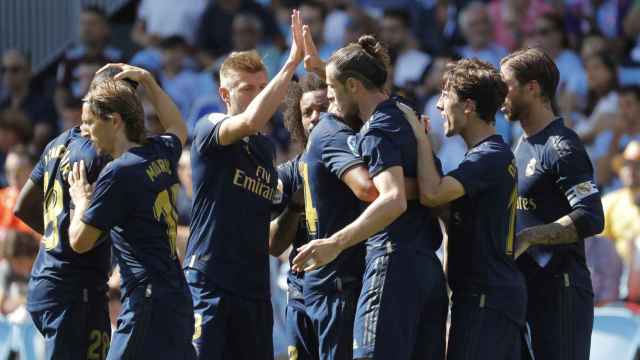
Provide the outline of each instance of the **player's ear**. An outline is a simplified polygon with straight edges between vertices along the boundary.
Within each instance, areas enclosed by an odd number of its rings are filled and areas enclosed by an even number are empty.
[[[358,88],[358,86],[361,86],[361,83],[357,80],[354,78],[349,77],[345,82],[345,88],[346,88],[348,92],[352,94],[357,92]]]
[[[219,89],[219,93],[220,97],[223,101],[225,104],[229,104],[230,100],[230,94],[229,89],[223,86],[220,86]]]
[[[464,103],[464,112],[467,116],[475,112],[476,112],[476,102],[470,99],[466,99]]]

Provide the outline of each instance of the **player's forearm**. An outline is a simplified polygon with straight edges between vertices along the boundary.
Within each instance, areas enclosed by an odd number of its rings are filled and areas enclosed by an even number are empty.
[[[426,134],[422,136],[417,137],[418,161],[417,167],[418,173],[418,182],[420,197],[420,203],[425,206],[434,207],[442,204],[443,203],[439,197],[439,186],[441,182],[441,177],[437,170],[434,159],[433,152],[430,142]]]
[[[69,227],[69,240],[70,246],[75,252],[79,253],[83,253],[89,251],[93,246],[95,244],[82,236],[83,229],[85,225],[81,220],[88,206],[89,203],[87,199],[86,201],[74,201],[75,208],[72,215]]]
[[[292,210],[289,206],[279,216],[270,223],[269,246],[269,253],[273,256],[280,256],[292,243],[296,235],[300,220],[300,211]]]
[[[249,105],[245,111],[241,115],[246,123],[248,130],[252,133],[256,133],[262,129],[273,115],[282,102],[287,92],[289,84],[295,72],[296,63],[288,61],[268,84]]]
[[[569,216],[564,216],[554,222],[547,224],[535,226],[526,230],[529,236],[528,242],[533,245],[558,245],[569,244],[577,242],[579,238],[576,228],[572,220]]]
[[[184,144],[187,138],[187,128],[181,113],[174,102],[165,92],[154,79],[151,77],[143,82],[143,85],[153,106],[156,111],[160,123],[164,127],[165,131],[176,135],[181,141]]]
[[[398,194],[392,193],[382,194],[369,205],[363,213],[353,222],[332,236],[341,250],[349,248],[365,240],[385,228],[403,214],[407,206],[406,199]]]

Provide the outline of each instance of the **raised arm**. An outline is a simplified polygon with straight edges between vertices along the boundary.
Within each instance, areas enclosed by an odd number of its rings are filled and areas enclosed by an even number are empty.
[[[218,141],[220,145],[229,145],[247,136],[252,135],[261,130],[273,115],[282,102],[287,92],[288,87],[298,65],[302,61],[304,54],[302,46],[302,32],[299,11],[294,10],[291,16],[291,21],[292,43],[289,57],[281,69],[262,91],[251,101],[246,110],[239,114],[232,116],[221,124],[218,134]]]

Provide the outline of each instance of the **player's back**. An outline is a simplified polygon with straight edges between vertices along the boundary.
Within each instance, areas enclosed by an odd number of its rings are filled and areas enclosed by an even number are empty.
[[[369,167],[369,173],[373,177],[381,171],[394,166],[402,167],[405,177],[417,177],[417,143],[411,127],[401,111],[395,104],[396,99],[389,99],[379,104],[370,119],[359,132],[357,146],[359,152]],[[441,246],[442,234],[437,221],[431,210],[420,205],[417,200],[408,200],[406,211],[384,230],[370,237],[367,243],[367,251],[386,252],[391,248],[401,248],[422,253],[432,253]],[[440,161],[436,158],[436,165],[440,171]]]
[[[31,176],[33,182],[42,186],[44,193],[44,234],[38,255],[34,263],[29,284],[28,307],[33,312],[53,305],[68,304],[86,298],[90,294],[104,294],[107,289],[107,282],[110,269],[110,243],[103,237],[97,246],[84,254],[77,253],[70,247],[68,233],[72,208],[67,179],[71,164],[83,160],[86,165],[88,181],[94,182],[101,170],[109,160],[109,157],[99,156],[89,140],[81,136],[79,128],[75,127],[62,133],[47,145]]]
[[[124,295],[143,284],[152,284],[155,294],[168,296],[163,301],[170,301],[173,295],[183,299],[189,295],[176,252],[177,221],[176,200],[179,190],[179,181],[177,175],[177,164],[182,148],[180,141],[173,135],[161,135],[147,139],[144,145],[130,149],[105,167],[97,183],[93,203],[107,205],[102,207],[101,214],[110,213],[109,217],[97,216],[92,213],[96,207],[90,207],[84,215],[93,219],[91,224],[102,229],[115,225],[113,230],[118,236],[113,239],[114,251],[120,267]],[[116,190],[107,192],[107,187]]]
[[[274,165],[275,151],[269,139],[260,134],[250,136],[228,145],[220,145],[217,136],[220,124],[229,118],[223,114],[211,114],[198,122],[191,151],[193,190],[193,201],[191,229],[185,259],[185,268],[195,269],[207,275],[212,282],[230,292],[252,298],[267,299],[269,295],[268,239],[270,215],[277,184],[277,175]]]

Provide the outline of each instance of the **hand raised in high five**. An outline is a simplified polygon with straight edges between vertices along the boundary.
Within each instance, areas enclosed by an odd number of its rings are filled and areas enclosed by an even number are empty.
[[[300,18],[299,10],[293,9],[291,16],[291,32],[292,36],[291,47],[289,57],[287,61],[296,65],[302,61],[304,57],[304,48],[302,34],[302,24]]]
[[[322,60],[319,55],[318,51],[314,42],[312,38],[310,29],[308,25],[304,25],[302,28],[302,35],[304,47],[304,66],[306,71],[314,73],[320,77],[321,79],[325,79],[325,70],[326,64]]]

